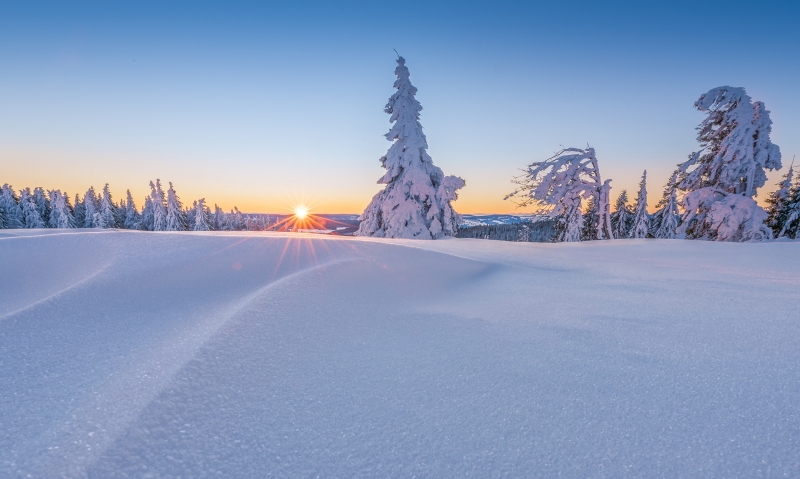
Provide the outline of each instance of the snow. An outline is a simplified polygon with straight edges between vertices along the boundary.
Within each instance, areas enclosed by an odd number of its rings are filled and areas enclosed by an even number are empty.
[[[548,244],[453,239],[433,242],[272,233],[183,233],[98,230],[18,230],[0,232],[0,264],[4,273],[0,307],[0,477],[370,477],[751,477],[800,475],[800,347],[800,242],[725,243],[669,240],[630,240]]]

